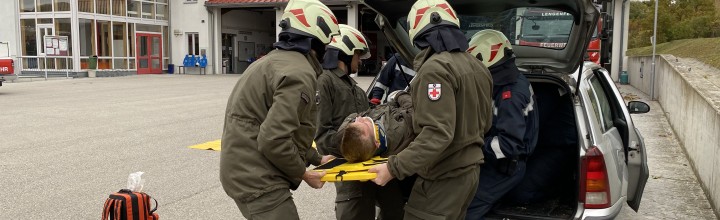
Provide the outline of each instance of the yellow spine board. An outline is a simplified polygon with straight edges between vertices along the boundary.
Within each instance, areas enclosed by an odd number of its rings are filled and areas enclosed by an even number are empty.
[[[329,169],[316,169],[315,171],[321,172],[325,170],[326,175],[321,178],[321,181],[331,182],[346,181],[367,181],[376,178],[376,174],[367,171],[373,166],[387,162],[387,158],[377,156],[369,160],[364,162],[358,163],[344,163]]]

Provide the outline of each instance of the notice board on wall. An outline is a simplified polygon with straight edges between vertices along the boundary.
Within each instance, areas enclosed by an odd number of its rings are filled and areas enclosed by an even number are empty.
[[[45,54],[47,56],[68,56],[68,50],[69,46],[68,37],[66,36],[44,36],[44,40]]]

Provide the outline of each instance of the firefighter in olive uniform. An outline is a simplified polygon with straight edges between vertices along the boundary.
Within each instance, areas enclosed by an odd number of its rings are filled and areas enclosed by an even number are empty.
[[[526,167],[526,160],[533,151],[538,137],[538,113],[534,106],[535,100],[532,88],[528,80],[515,64],[515,60],[511,44],[502,32],[488,29],[476,33],[471,39],[468,52],[482,61],[489,69],[492,75],[494,84],[493,93],[494,105],[492,126],[489,132],[485,134],[485,145],[483,149],[485,156],[485,163],[482,167],[477,191],[467,212],[466,219],[471,220],[483,219],[495,203],[518,184],[524,178]]]
[[[322,66],[324,71],[318,78],[317,105],[318,107],[318,128],[315,139],[319,152],[323,154],[329,154],[334,151],[338,146],[332,143],[331,139],[336,133],[341,124],[347,115],[364,111],[369,108],[369,104],[366,98],[363,89],[358,86],[356,81],[350,77],[350,73],[356,73],[359,68],[360,60],[369,58],[370,56],[368,43],[362,34],[357,30],[341,23],[340,28],[340,35],[335,36],[327,48]]]
[[[261,59],[249,66],[237,83],[230,96],[225,115],[220,163],[220,180],[225,191],[236,203],[244,217],[251,220],[264,219],[300,219],[290,191],[297,189],[303,180],[314,188],[320,188],[324,184],[319,179],[325,174],[306,170],[308,164],[318,165],[323,161],[329,160],[332,156],[321,157],[311,145],[316,127],[317,112],[315,98],[317,76],[321,73],[321,66],[318,60],[333,36],[339,34],[339,27],[336,19],[329,8],[317,0],[290,0],[280,21],[281,32],[278,41],[273,45],[276,49]]]
[[[315,138],[320,153],[341,156],[338,152],[338,144],[333,139],[346,116],[350,114],[362,112],[370,108],[363,89],[357,86],[357,82],[350,77],[350,73],[357,73],[361,59],[366,59],[370,56],[368,43],[362,34],[357,30],[349,26],[340,24],[340,35],[334,37],[326,50],[323,63],[323,72],[318,79],[317,103],[318,107],[318,129]],[[336,218],[343,220],[371,220],[375,218],[375,201],[373,193],[379,187],[372,183],[351,181],[349,182],[336,182]]]
[[[476,191],[480,169],[483,159],[484,134],[489,130],[492,120],[492,81],[488,69],[478,60],[467,52],[468,47],[467,40],[459,28],[459,21],[455,12],[445,0],[418,0],[413,6],[408,16],[409,35],[415,45],[422,50],[415,58],[414,66],[417,74],[410,87],[414,109],[413,120],[413,129],[418,135],[409,146],[395,156],[390,156],[387,164],[377,165],[369,170],[378,174],[373,181],[380,185],[384,185],[393,178],[402,179],[417,173],[418,177],[405,208],[404,219],[462,219]]]

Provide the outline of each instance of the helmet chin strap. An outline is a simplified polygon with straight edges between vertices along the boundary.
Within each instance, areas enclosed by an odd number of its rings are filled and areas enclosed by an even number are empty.
[[[317,56],[318,61],[320,61],[320,63],[323,63],[324,53],[325,55],[326,44],[322,43],[319,39],[315,38],[312,38],[311,43],[311,49],[315,51]]]
[[[348,74],[350,74],[352,70],[351,69],[351,65],[353,57],[345,54],[341,51],[338,55],[338,61],[344,62],[343,63],[345,67],[345,72]]]

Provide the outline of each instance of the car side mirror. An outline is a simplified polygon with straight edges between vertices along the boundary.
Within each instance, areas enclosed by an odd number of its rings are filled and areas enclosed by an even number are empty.
[[[650,109],[649,105],[643,102],[637,101],[630,101],[628,104],[628,109],[630,114],[641,114],[646,113],[650,111]]]

